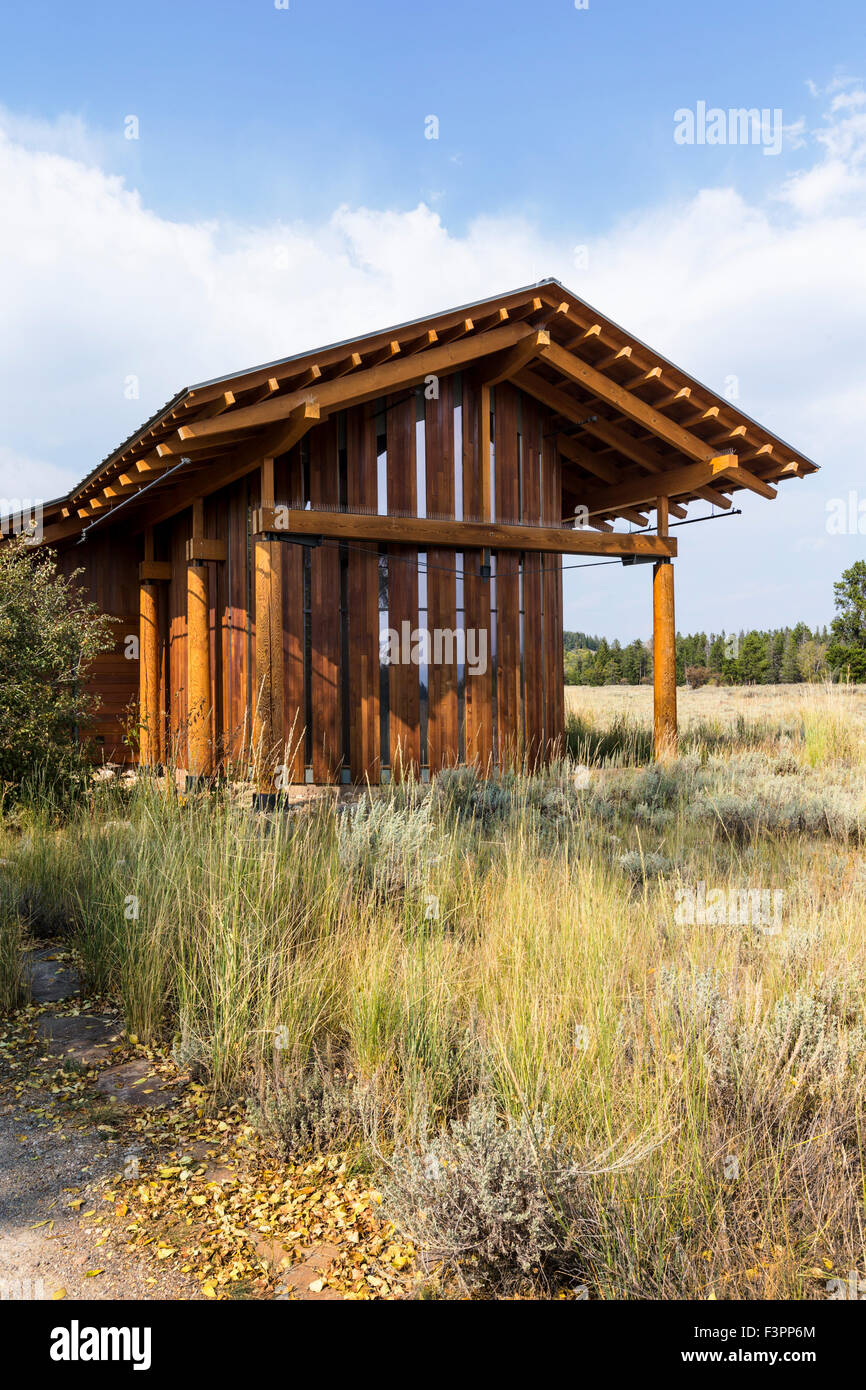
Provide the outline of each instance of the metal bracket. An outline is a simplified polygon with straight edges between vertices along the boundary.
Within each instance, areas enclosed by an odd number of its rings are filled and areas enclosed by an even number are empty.
[[[309,535],[276,531],[261,533],[257,538],[267,542],[285,542],[311,549],[320,547],[323,543],[323,535]]]

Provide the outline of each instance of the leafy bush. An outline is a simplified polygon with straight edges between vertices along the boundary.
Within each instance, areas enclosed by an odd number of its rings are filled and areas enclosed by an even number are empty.
[[[711,669],[705,666],[685,666],[684,673],[686,684],[693,689],[699,689],[708,683],[713,675]]]
[[[23,535],[0,544],[0,781],[9,793],[18,794],[24,781],[36,775],[50,783],[68,786],[80,773],[76,728],[85,726],[95,707],[95,700],[80,683],[91,660],[109,646],[108,619],[83,600],[74,574],[67,578],[59,573],[53,553],[45,550],[33,552]]]

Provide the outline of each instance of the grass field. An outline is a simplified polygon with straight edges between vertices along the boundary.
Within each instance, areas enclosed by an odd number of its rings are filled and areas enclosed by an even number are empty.
[[[866,884],[866,692],[798,687],[681,692],[682,756],[663,768],[646,765],[651,689],[569,689],[569,757],[542,774],[480,782],[466,769],[444,774],[430,788],[394,787],[352,809],[326,802],[295,814],[256,819],[227,792],[188,800],[156,784],[97,787],[87,808],[65,815],[39,798],[4,828],[0,979],[6,1007],[16,1004],[19,935],[67,936],[82,963],[88,989],[120,1002],[128,1031],[172,1053],[221,1099],[248,1096],[253,1113],[291,1156],[312,1149],[354,1152],[373,1169],[395,1223],[441,1262],[442,1276],[488,1294],[585,1288],[590,1298],[827,1298],[827,1279],[866,1272],[863,1141],[866,1047],[864,891]]]

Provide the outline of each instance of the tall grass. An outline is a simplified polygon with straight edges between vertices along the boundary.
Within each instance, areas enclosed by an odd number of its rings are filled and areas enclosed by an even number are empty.
[[[299,813],[253,814],[228,789],[186,799],[148,780],[123,793],[105,790],[63,823],[37,814],[10,852],[5,882],[10,898],[68,926],[89,989],[119,1001],[130,1032],[169,1047],[224,1097],[296,1081],[304,1105],[319,1104],[332,1071],[342,1077],[339,1105],[352,1093],[376,1098],[359,1123],[386,1159],[392,1143],[423,1156],[427,1144],[450,1143],[451,1171],[468,1182],[490,1160],[490,1119],[472,1106],[488,1104],[517,1156],[549,1132],[556,1156],[564,1144],[583,1174],[558,1208],[574,1270],[602,1297],[809,1296],[809,1267],[863,1269],[864,936],[860,906],[866,868],[861,847],[866,778],[837,734],[791,740],[789,716],[774,730],[693,732],[686,756],[666,770],[634,767],[646,748],[626,727],[583,731],[571,745],[588,776],[566,761],[541,774],[480,781],[463,769],[441,775],[430,789],[398,785],[350,810],[331,801]],[[684,893],[701,884],[724,895],[752,890],[784,893],[783,930],[729,913],[702,921],[683,913]],[[404,1218],[415,1199],[401,1191]]]

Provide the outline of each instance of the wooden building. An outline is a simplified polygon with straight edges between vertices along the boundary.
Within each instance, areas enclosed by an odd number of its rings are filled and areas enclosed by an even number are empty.
[[[562,556],[613,557],[652,564],[656,749],[660,756],[676,747],[673,563],[678,545],[669,528],[695,500],[728,509],[741,488],[772,500],[779,482],[814,471],[816,465],[550,279],[536,286],[182,390],[64,497],[45,507],[43,541],[56,547],[66,570],[83,567],[90,596],[116,619],[117,647],[90,672],[102,702],[94,735],[104,758],[186,768],[191,776],[254,771],[264,791],[290,782],[383,781],[413,767],[423,778],[445,765],[474,761],[480,768],[546,758],[559,747],[564,725]],[[637,530],[613,529],[622,518]]]

